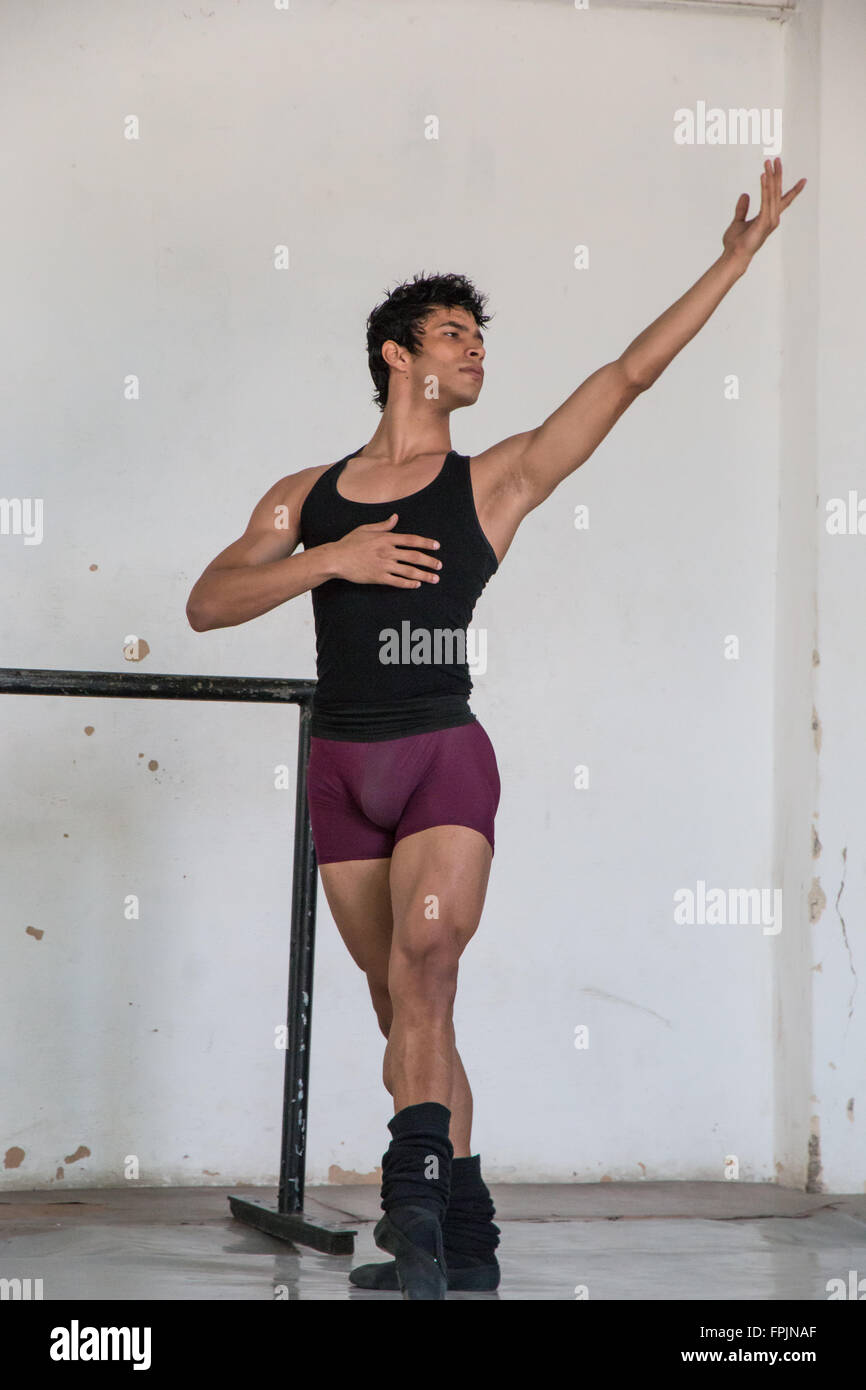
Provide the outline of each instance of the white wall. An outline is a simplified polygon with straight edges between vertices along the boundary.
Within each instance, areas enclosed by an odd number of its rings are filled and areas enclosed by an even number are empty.
[[[477,409],[452,419],[453,446],[468,454],[538,422],[700,276],[716,256],[740,190],[758,198],[761,148],[674,144],[673,110],[697,105],[784,107],[786,183],[806,173],[808,192],[702,332],[576,475],[528,518],[474,616],[488,631],[488,673],[477,678],[473,706],[496,746],[503,783],[494,865],[483,924],[463,958],[455,1018],[475,1097],[474,1145],[489,1180],[720,1179],[731,1154],[743,1179],[805,1183],[811,1114],[820,1114],[825,1181],[859,1191],[864,1163],[845,1104],[855,1088],[856,1027],[840,1011],[853,983],[833,904],[846,845],[849,942],[864,886],[850,762],[863,756],[856,721],[856,538],[819,541],[815,591],[815,493],[853,488],[862,447],[862,327],[851,324],[863,208],[854,176],[864,113],[853,101],[854,72],[829,96],[850,55],[845,25],[863,26],[855,0],[780,23],[777,14],[521,2],[266,4],[39,6],[7,0],[2,25],[7,324],[2,375],[12,394],[2,494],[45,498],[43,544],[0,536],[14,600],[0,612],[2,666],[312,676],[315,643],[308,595],[243,627],[196,635],[183,614],[189,587],[211,557],[242,531],[254,503],[282,473],[338,459],[374,432],[363,320],[387,287],[419,270],[462,270],[489,294],[487,381]],[[275,708],[4,696],[3,781],[10,794],[4,845],[4,1056],[20,1059],[2,1106],[6,1186],[122,1184],[126,1155],[138,1155],[143,1184],[276,1181],[283,1060],[272,1039],[284,1017],[294,792],[274,790],[274,767],[295,761],[296,714]],[[345,952],[320,890],[307,1181],[375,1179],[393,1107],[380,1082],[382,1046],[363,977]],[[676,925],[672,894],[701,880],[720,888],[785,886],[784,929]],[[821,859],[813,869],[810,830],[817,756],[802,725],[815,682],[822,726]],[[806,894],[813,872],[823,874],[828,903],[809,950]],[[145,638],[151,654],[131,667],[121,651],[128,633]],[[291,270],[272,269],[273,246],[290,246]],[[575,244],[590,246],[590,270],[572,268]],[[575,764],[590,766],[590,789],[573,789]],[[141,400],[124,400],[123,379],[138,374]],[[828,165],[836,204],[818,211]],[[123,918],[128,893],[140,895],[141,919]],[[578,503],[590,506],[590,530],[572,525]],[[438,142],[423,138],[429,113],[441,119]],[[577,1025],[590,1026],[590,1049],[574,1049]],[[130,113],[142,123],[138,141],[122,138]],[[739,637],[740,660],[724,659],[727,635]],[[729,373],[740,379],[739,400],[723,395]]]
[[[850,178],[851,154],[866,142],[866,9],[855,0],[826,5],[820,45],[820,197],[815,199],[819,233],[790,288],[791,318],[799,287],[817,280],[818,324],[815,406],[809,423],[817,444],[817,579],[813,644],[820,663],[812,667],[801,658],[800,671],[811,675],[818,749],[816,789],[810,811],[818,842],[809,880],[813,899],[811,940],[812,1062],[809,1112],[814,1183],[830,1191],[866,1191],[866,1144],[862,1133],[866,1100],[866,1014],[864,1010],[864,913],[866,909],[866,808],[862,794],[866,778],[866,747],[862,726],[866,669],[866,651],[860,638],[866,619],[864,572],[866,516],[860,517],[860,534],[827,534],[827,505],[858,490],[863,497],[866,450],[866,398],[863,385],[866,344],[862,307],[866,300],[866,270],[863,259],[866,195],[861,180]]]

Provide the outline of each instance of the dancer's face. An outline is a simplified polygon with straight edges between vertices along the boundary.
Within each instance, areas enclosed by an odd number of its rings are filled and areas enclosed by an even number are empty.
[[[483,384],[485,349],[482,335],[472,314],[461,308],[437,308],[433,308],[424,323],[420,334],[422,347],[418,357],[410,357],[410,368],[414,386],[429,395],[430,377],[435,377],[438,383],[438,398],[454,407],[475,404]]]

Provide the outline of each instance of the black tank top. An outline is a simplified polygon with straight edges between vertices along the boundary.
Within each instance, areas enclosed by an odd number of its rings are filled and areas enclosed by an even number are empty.
[[[469,458],[450,450],[438,475],[424,489],[390,502],[364,503],[347,500],[335,486],[347,462],[361,452],[363,446],[321,473],[305,499],[300,516],[300,536],[305,549],[338,540],[358,526],[398,515],[391,531],[439,540],[441,549],[420,552],[442,561],[438,585],[423,581],[415,590],[386,584],[359,584],[336,577],[311,589],[316,631],[317,684],[312,703],[311,736],[354,741],[378,741],[475,722],[467,700],[472,688],[466,656],[466,631],[479,596],[499,563],[478,521],[472,489]]]

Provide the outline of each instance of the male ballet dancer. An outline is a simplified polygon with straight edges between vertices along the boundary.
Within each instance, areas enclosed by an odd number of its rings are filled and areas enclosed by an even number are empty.
[[[255,507],[244,535],[213,559],[190,592],[186,615],[196,632],[244,623],[311,589],[317,638],[317,687],[313,705],[308,800],[318,865],[335,924],[367,982],[386,1045],[382,1079],[394,1102],[390,1146],[383,1156],[382,1217],[375,1229],[376,1243],[397,1258],[351,1271],[359,1287],[401,1290],[405,1299],[444,1299],[446,1288],[493,1290],[499,1283],[495,1210],[470,1143],[472,1095],[456,1045],[452,1019],[460,955],[478,928],[491,866],[500,783],[493,746],[467,703],[471,685],[463,642],[479,594],[504,558],[520,523],[592,454],[623,412],[701,328],[804,186],[804,178],[783,196],[781,160],[765,161],[760,212],[747,223],[748,194],[740,196],[719,257],[692,287],[629,345],[620,357],[593,372],[541,426],[506,439],[470,459],[450,449],[450,414],[477,401],[483,381],[483,298],[462,275],[419,276],[393,290],[367,321],[368,361],[382,418],[370,442],[331,465],[307,467],[278,481]]]

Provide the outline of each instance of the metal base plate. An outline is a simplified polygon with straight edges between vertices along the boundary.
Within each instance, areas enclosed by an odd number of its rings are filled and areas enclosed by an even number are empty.
[[[256,1200],[229,1195],[228,1200],[233,1216],[245,1223],[280,1239],[307,1246],[324,1253],[343,1255],[354,1253],[354,1238],[357,1234],[356,1230],[307,1217],[302,1210],[291,1214],[283,1213]]]

